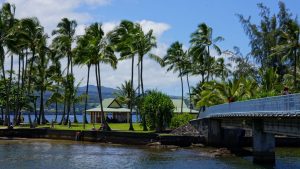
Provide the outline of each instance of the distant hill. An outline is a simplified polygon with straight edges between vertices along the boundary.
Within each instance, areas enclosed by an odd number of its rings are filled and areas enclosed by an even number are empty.
[[[99,105],[99,99],[97,86],[93,85],[89,85],[89,92],[88,105],[88,109],[96,107]],[[116,89],[102,86],[101,88],[102,90],[102,95],[103,99],[108,98],[113,98],[115,97],[114,92],[115,94],[118,90]],[[77,113],[81,113],[84,109],[84,103],[79,103],[81,104],[76,104],[76,111]],[[48,113],[52,112],[52,114],[55,110],[55,105],[53,104],[48,107],[45,108],[46,112]],[[86,90],[86,86],[81,86],[83,87],[79,87],[77,95],[85,94]],[[45,94],[44,100],[46,101],[51,96],[51,92],[47,91]],[[178,96],[169,96],[173,99],[179,99],[182,97]],[[59,107],[59,112],[62,112],[63,110],[63,105],[60,104]],[[37,103],[38,106],[40,102],[38,98]],[[38,107],[39,109],[39,106]]]

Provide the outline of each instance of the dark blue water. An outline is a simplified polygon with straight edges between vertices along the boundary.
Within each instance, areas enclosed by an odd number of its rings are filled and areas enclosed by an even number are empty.
[[[245,169],[264,168],[264,167],[252,164],[251,157],[226,157],[220,158],[210,157],[207,148],[195,149],[178,149],[174,150],[168,149],[157,149],[144,146],[125,146],[94,143],[83,143],[68,141],[33,140],[0,140],[0,168],[11,169],[83,169],[110,168],[114,169],[123,168],[152,169],[150,168],[159,169],[167,168],[174,169],[188,169],[192,168],[215,169]],[[286,149],[282,148],[277,150],[276,151],[277,159],[276,169],[282,169],[290,168],[295,169],[300,168],[300,149],[298,148]]]

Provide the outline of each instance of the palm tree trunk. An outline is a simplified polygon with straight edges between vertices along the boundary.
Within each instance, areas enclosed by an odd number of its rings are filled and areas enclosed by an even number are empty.
[[[71,92],[71,102],[73,110],[74,121],[72,122],[77,123],[78,123],[77,117],[76,115],[76,111],[75,107],[76,109],[75,105],[76,107],[75,100],[76,94],[74,88],[74,80],[72,80],[72,88],[73,90]],[[71,62],[70,60],[71,64],[71,74],[73,78],[73,61],[71,56]]]
[[[98,88],[99,98],[100,102],[101,112],[101,118],[102,116],[101,120],[102,130],[106,131],[110,131],[111,129],[106,121],[104,114],[103,106],[102,101],[103,100],[102,97],[101,81],[100,68],[100,64],[99,62],[96,66],[96,70],[97,72],[96,77],[99,77],[97,78],[98,84],[97,82]]]
[[[70,94],[71,96],[70,91],[71,90],[70,87],[69,75],[70,63],[70,56],[68,56],[67,71],[67,84],[65,90],[65,99],[66,107],[67,113],[66,111],[67,117],[65,117],[67,118],[63,117],[64,122],[63,122],[65,126],[67,124],[69,120],[70,106]]]
[[[45,122],[44,109],[44,91],[42,86],[40,93],[40,112],[39,113],[38,124],[42,124],[40,123],[44,124],[47,122]]]
[[[17,90],[17,101],[16,108],[15,117],[13,117],[17,120],[16,121],[17,126],[20,122],[19,113],[19,109],[20,105],[19,107],[20,97],[20,82],[21,66],[21,55],[19,55],[18,60],[18,75]]]
[[[180,72],[182,72],[180,68],[179,70],[181,82],[181,97],[182,95],[181,104],[181,113],[183,113],[183,84],[182,73]]]
[[[295,59],[294,64],[294,90],[297,90],[297,53],[295,49],[294,51],[294,61]]]
[[[12,79],[13,65],[13,55],[11,55],[11,63],[10,67],[11,65],[10,70],[10,79],[9,77],[10,81],[9,79],[8,91],[9,95],[8,95],[9,97],[11,92],[12,86]],[[8,114],[8,120],[10,123],[10,114]]]
[[[138,66],[138,97],[140,97],[141,93],[141,72],[140,65],[141,65],[139,61]],[[138,116],[139,118],[139,112],[140,112],[139,108],[137,108],[136,113],[136,120],[139,121]]]
[[[189,94],[189,100],[190,98],[189,103],[190,114],[191,112],[192,114],[192,106],[191,102],[192,104],[191,95],[190,88],[189,79],[189,75],[187,74],[186,78],[187,76],[187,82]]]
[[[85,125],[87,121],[86,114],[87,106],[88,98],[89,84],[90,69],[91,65],[89,63],[88,65],[88,69],[87,82],[86,91],[85,106],[85,110],[83,120],[83,127],[85,130]]]
[[[133,104],[133,98],[134,100],[133,95],[131,92],[130,97],[130,114],[129,121],[130,125],[129,130],[133,131],[134,130],[132,122],[132,118]],[[131,89],[133,89],[133,82],[134,66],[134,56],[132,56],[132,60],[131,75]]]
[[[31,90],[31,82],[32,78],[31,73],[33,66],[33,62],[35,54],[35,50],[32,50],[32,60],[30,62],[28,76],[28,81],[27,92],[27,96],[30,96],[31,93],[32,95]],[[38,119],[36,119],[37,117],[36,112],[34,109],[35,115],[35,121]],[[35,102],[36,102],[34,98],[34,107],[36,107]],[[30,124],[31,126],[33,125],[31,124]]]
[[[9,126],[10,120],[8,117],[9,115],[9,99],[8,86],[7,84],[5,72],[4,65],[5,59],[4,61],[5,56],[3,56],[2,61],[2,67],[1,65],[2,69],[3,79],[5,89],[6,97],[6,101],[5,116],[4,125],[5,125]]]
[[[141,57],[141,69],[140,67],[141,75],[140,73],[141,79],[141,84],[142,94],[144,97],[144,91],[143,78],[143,57]]]

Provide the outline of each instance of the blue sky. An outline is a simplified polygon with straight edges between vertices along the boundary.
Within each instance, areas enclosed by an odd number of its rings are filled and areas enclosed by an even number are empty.
[[[224,50],[232,49],[235,46],[240,47],[243,54],[247,54],[251,50],[248,46],[249,41],[242,28],[235,14],[241,14],[245,16],[251,16],[253,21],[257,23],[259,21],[257,4],[263,1],[251,0],[6,0],[15,4],[17,8],[16,14],[19,18],[36,16],[49,34],[54,29],[61,18],[66,17],[77,20],[78,24],[77,35],[84,33],[84,28],[93,22],[102,22],[106,32],[114,28],[123,19],[128,19],[141,24],[145,30],[153,29],[158,38],[158,48],[153,50],[152,52],[159,55],[164,55],[168,46],[175,41],[181,41],[187,48],[191,32],[196,30],[198,24],[204,22],[213,28],[213,36],[222,36],[226,39],[218,45]],[[155,88],[173,95],[180,95],[180,81],[177,77],[177,75],[170,72],[167,74],[165,69],[161,68],[153,60],[145,59],[145,88],[151,89]],[[130,61],[124,61],[119,63],[117,70],[113,71],[107,66],[103,66],[102,72],[103,76],[103,85],[114,88],[130,78]],[[300,15],[300,1],[296,0],[286,0],[285,3],[288,9],[295,15]],[[76,67],[75,70],[77,77],[77,81],[82,80],[82,85],[85,85],[86,71],[86,67]],[[273,13],[278,11],[278,0],[266,0],[262,2],[270,8]],[[191,84],[194,85],[198,82],[199,77],[191,77]],[[91,78],[92,84],[96,84],[92,74]],[[187,92],[187,88],[185,84],[185,92]]]

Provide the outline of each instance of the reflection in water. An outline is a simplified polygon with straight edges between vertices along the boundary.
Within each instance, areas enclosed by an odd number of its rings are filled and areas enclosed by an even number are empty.
[[[120,168],[153,168],[157,169],[162,168],[203,168],[207,169],[212,168],[261,168],[258,166],[254,166],[249,158],[232,157],[220,158],[214,158],[206,155],[207,149],[189,149],[167,150],[152,149],[144,146],[131,146],[111,145],[95,143],[84,143],[68,141],[36,140],[24,139],[26,140],[0,140],[0,168],[13,169],[17,168],[24,169],[40,168],[63,169],[105,168],[111,168],[115,169]],[[278,156],[276,168],[299,168],[300,166],[299,160],[300,156],[295,157],[291,154],[284,154],[284,149],[280,149],[278,152],[283,156]],[[292,150],[296,152],[297,148]]]

